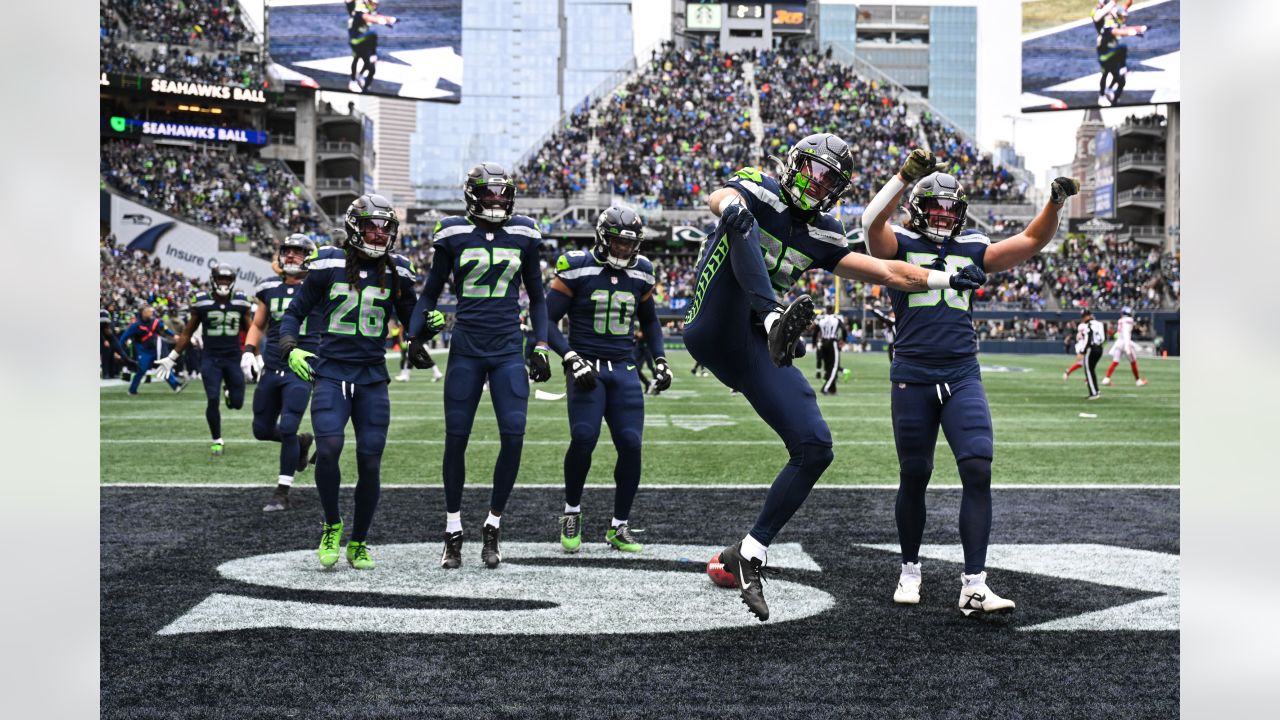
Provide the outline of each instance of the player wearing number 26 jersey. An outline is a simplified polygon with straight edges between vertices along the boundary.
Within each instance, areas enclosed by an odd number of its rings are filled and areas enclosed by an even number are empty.
[[[965,560],[959,606],[964,615],[1013,612],[1014,603],[996,595],[986,586],[985,561],[991,526],[991,471],[994,439],[990,415],[977,359],[977,335],[972,323],[971,291],[946,289],[906,292],[891,288],[889,292],[896,318],[895,351],[891,368],[891,413],[900,468],[900,484],[895,512],[903,562],[895,602],[910,604],[919,602],[921,583],[919,552],[925,521],[925,491],[932,472],[937,433],[941,426],[956,459],[963,486],[959,527]],[[1024,232],[994,245],[980,232],[965,230],[968,200],[960,183],[950,175],[933,171],[937,163],[928,151],[917,149],[908,157],[901,170],[872,201],[863,217],[869,251],[876,257],[897,259],[917,266],[959,271],[971,265],[987,271],[1004,271],[1034,255],[1052,239],[1058,224],[1058,211],[1069,196],[1078,191],[1078,182],[1066,177],[1054,180],[1050,201]],[[913,182],[909,203],[911,221],[908,228],[888,225],[903,192]]]
[[[290,303],[280,323],[279,352],[291,371],[306,381],[315,378],[311,415],[317,453],[315,478],[324,514],[323,532],[318,553],[322,567],[330,567],[338,561],[343,525],[339,511],[340,457],[344,444],[344,431],[349,420],[355,430],[357,475],[352,530],[345,558],[356,570],[373,568],[366,541],[380,494],[380,465],[390,421],[389,377],[384,356],[388,322],[394,314],[403,325],[408,323],[415,303],[414,270],[407,258],[390,253],[398,234],[398,217],[387,199],[379,195],[362,195],[349,206],[345,221],[348,238],[345,248],[323,248],[306,261],[307,276],[299,296]],[[301,326],[306,321],[309,333],[322,332],[319,349],[314,354],[301,346]],[[318,328],[308,319],[318,307],[324,320]]]

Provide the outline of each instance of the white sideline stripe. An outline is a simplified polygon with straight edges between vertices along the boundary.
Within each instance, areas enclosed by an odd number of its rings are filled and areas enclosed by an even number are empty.
[[[1181,447],[1179,441],[1001,441],[1000,447]],[[117,439],[100,439],[100,444],[197,444],[210,442],[208,436],[194,439],[183,439],[165,438],[161,439],[141,438]],[[780,439],[765,440],[716,440],[715,445],[783,447]],[[895,446],[894,440],[852,440],[844,441],[836,439],[835,446]],[[701,440],[645,440],[645,446],[664,445],[678,445],[707,446],[709,441]],[[390,439],[387,443],[441,446],[445,445],[445,440],[413,439]],[[549,440],[524,440],[524,446],[544,445],[567,446],[567,439]],[[228,441],[254,444],[261,442],[251,437],[225,437]],[[472,439],[468,445],[499,445],[501,441]]]
[[[1181,490],[1180,485],[1146,484],[1091,484],[1047,483],[1043,484],[993,483],[993,490],[1007,489],[1018,490],[1073,490],[1077,489],[1098,490],[1136,489],[1141,490]],[[100,483],[100,488],[137,488],[166,487],[216,489],[222,488],[241,489],[270,489],[274,486],[271,480],[258,483],[108,482]],[[770,484],[763,482],[756,484],[641,484],[642,490],[726,489],[733,490],[745,490],[768,489]],[[818,485],[814,489],[843,490],[897,490],[898,484]],[[443,485],[437,484],[381,483],[381,489],[412,489],[443,490]],[[519,488],[550,489],[563,488],[563,483],[516,483]],[[930,483],[929,489],[963,490],[962,484],[940,484]],[[610,483],[589,483],[586,487],[609,488]]]

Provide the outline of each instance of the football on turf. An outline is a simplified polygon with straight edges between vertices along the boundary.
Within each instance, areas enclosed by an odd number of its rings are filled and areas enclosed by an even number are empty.
[[[737,581],[733,574],[725,570],[723,563],[721,563],[719,553],[718,553],[711,558],[707,565],[707,573],[713,583],[719,586],[732,589],[737,587]]]

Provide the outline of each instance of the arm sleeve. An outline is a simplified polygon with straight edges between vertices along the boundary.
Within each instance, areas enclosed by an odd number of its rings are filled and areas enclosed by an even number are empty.
[[[530,262],[522,262],[522,273],[526,291],[529,299],[529,315],[536,343],[546,343],[548,339],[548,319],[547,306],[538,258],[539,254],[540,241],[535,241],[531,246],[528,255]]]
[[[300,337],[300,328],[313,307],[321,303],[323,299],[324,287],[327,283],[325,278],[312,271],[303,282],[298,297],[289,304],[281,320],[280,337],[291,336],[295,338]]]
[[[648,300],[641,300],[637,309],[637,317],[644,335],[644,340],[653,358],[665,358],[665,351],[661,324],[657,316],[656,306],[651,296]]]
[[[422,293],[414,307],[408,328],[410,337],[417,337],[422,331],[425,324],[425,314],[436,309],[439,296],[442,291],[453,264],[452,255],[444,244],[437,244],[432,264],[427,277]]]
[[[547,336],[548,343],[552,350],[562,357],[571,349],[566,338],[558,327],[559,321],[568,312],[572,299],[560,292],[553,289],[546,294]]]

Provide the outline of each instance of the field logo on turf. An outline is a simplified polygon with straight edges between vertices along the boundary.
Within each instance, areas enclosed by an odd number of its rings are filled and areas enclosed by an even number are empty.
[[[557,543],[503,543],[503,565],[491,571],[473,558],[457,570],[442,570],[434,561],[440,549],[437,543],[374,546],[377,570],[355,571],[341,563],[334,572],[321,570],[312,549],[261,555],[229,561],[216,568],[222,578],[260,587],[278,588],[281,595],[334,593],[334,602],[309,602],[238,595],[228,592],[215,592],[158,632],[163,635],[267,628],[425,634],[549,635],[642,634],[709,631],[760,625],[741,605],[736,592],[712,585],[705,572],[707,560],[722,549],[718,546],[647,544],[641,556],[623,556],[602,544],[584,543],[576,555],[566,556]],[[835,606],[835,598],[822,590],[791,579],[770,581],[771,624],[811,617]],[[797,543],[779,543],[770,547],[770,566],[820,574],[821,568]],[[344,597],[382,595],[379,606],[341,604]],[[504,602],[506,609],[461,608],[458,600],[475,600],[478,606]]]

